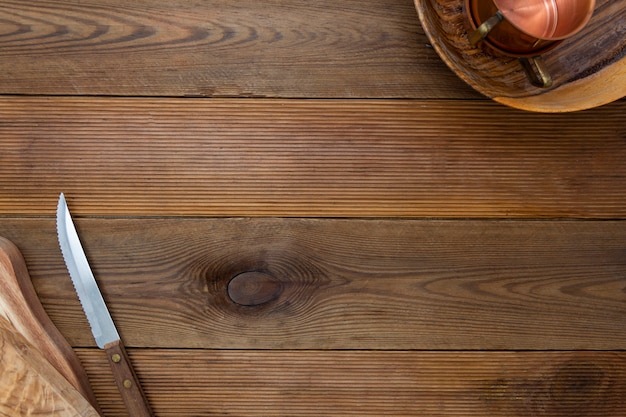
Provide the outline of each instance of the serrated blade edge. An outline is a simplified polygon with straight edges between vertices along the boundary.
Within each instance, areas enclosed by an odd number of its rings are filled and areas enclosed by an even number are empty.
[[[73,222],[63,193],[61,192],[57,208],[57,235],[62,254],[67,268],[80,302],[90,325],[96,344],[101,348],[110,343],[120,339],[110,314],[94,277],[83,249]]]

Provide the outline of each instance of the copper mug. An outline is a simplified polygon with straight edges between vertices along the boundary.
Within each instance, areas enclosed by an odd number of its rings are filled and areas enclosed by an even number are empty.
[[[552,85],[552,78],[543,61],[541,55],[555,47],[563,40],[580,31],[589,21],[595,7],[595,0],[465,0],[465,8],[472,30],[469,36],[470,43],[475,46],[482,42],[492,49],[506,55],[518,58],[532,84],[546,89]]]

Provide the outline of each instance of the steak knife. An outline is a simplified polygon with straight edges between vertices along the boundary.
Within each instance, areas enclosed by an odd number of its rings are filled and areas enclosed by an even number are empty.
[[[61,193],[59,199],[57,210],[57,231],[59,243],[68,271],[90,326],[97,345],[106,352],[117,385],[130,416],[135,417],[151,417],[152,413],[145,396],[132,367],[122,342],[92,272],[78,236],[63,193]]]

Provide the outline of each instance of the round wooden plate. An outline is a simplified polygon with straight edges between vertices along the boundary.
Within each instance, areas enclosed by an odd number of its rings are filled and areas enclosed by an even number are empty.
[[[468,40],[469,24],[464,14],[464,0],[414,0],[421,23],[433,47],[450,68],[461,78],[479,92],[496,101],[515,108],[540,112],[565,112],[583,110],[606,104],[626,96],[626,0],[597,0],[596,7],[590,22],[583,30],[542,56],[553,78],[553,86],[547,89],[537,88],[530,83],[516,58],[494,55],[484,51],[481,46],[473,47]]]

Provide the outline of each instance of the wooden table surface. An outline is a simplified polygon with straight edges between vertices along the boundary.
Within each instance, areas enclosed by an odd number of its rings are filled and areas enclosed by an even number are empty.
[[[411,0],[284,1],[168,0],[3,0],[0,11],[0,234],[20,247],[45,310],[82,359],[105,416],[126,416],[103,352],[97,349],[57,246],[54,216],[59,193],[64,191],[95,274],[156,416],[469,416],[624,417],[626,405],[626,100],[582,112],[559,114],[530,113],[505,107],[477,94],[447,68],[428,43]]]

